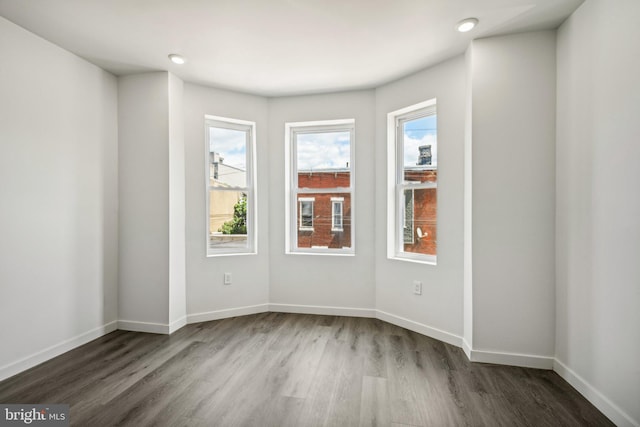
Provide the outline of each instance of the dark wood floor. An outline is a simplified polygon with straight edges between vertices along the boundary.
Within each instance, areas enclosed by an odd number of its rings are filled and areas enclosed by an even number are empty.
[[[81,426],[353,426],[609,426],[614,425],[555,373],[550,371],[470,363],[460,349],[375,319],[271,313],[255,315],[189,325],[170,336],[117,331],[0,383],[0,403],[66,403],[71,405],[71,424]]]

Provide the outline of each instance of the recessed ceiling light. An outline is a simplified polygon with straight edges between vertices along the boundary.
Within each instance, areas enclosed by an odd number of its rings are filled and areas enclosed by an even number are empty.
[[[476,26],[479,21],[475,18],[467,18],[457,23],[456,26],[457,31],[462,32],[467,32],[471,30]]]
[[[168,57],[173,63],[181,65],[185,63],[187,61],[181,55],[177,54],[170,54]]]

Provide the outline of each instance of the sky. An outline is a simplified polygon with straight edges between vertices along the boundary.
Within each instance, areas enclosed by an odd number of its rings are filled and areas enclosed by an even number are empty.
[[[223,163],[246,171],[246,132],[237,130],[226,129],[214,127],[210,127],[210,136],[209,147],[211,152],[217,152],[224,159]]]
[[[341,132],[309,133],[297,133],[297,164],[298,170],[315,170],[339,168],[343,168],[347,167],[347,163],[351,164],[350,155],[350,132],[345,131]]]
[[[437,126],[437,118],[435,114],[430,116],[421,118],[406,122],[404,128],[404,144],[403,148],[404,166],[416,166],[419,154],[419,146],[432,144],[432,165],[437,166],[437,136],[436,132]]]
[[[350,161],[350,132],[341,132],[307,133],[299,133],[297,139],[297,162],[299,170],[315,170],[339,168],[345,168]],[[404,135],[404,166],[416,166],[419,153],[418,146],[432,144],[432,164],[437,166],[437,150],[436,115],[405,122]],[[246,133],[242,131],[212,127],[210,127],[210,151],[219,153],[224,159],[225,164],[241,169],[246,171]]]

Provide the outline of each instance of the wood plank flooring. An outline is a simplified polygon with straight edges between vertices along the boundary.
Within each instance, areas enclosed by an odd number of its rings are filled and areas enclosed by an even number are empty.
[[[613,426],[611,422],[553,371],[470,363],[460,349],[375,319],[272,313],[254,315],[189,325],[170,336],[116,331],[0,383],[0,403],[70,403],[72,425],[90,426],[428,426]]]

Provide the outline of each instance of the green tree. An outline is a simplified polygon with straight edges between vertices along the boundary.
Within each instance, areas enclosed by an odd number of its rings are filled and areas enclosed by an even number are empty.
[[[234,206],[234,215],[233,219],[224,223],[218,230],[224,234],[247,234],[246,220],[247,214],[247,195],[243,193],[241,198]]]

